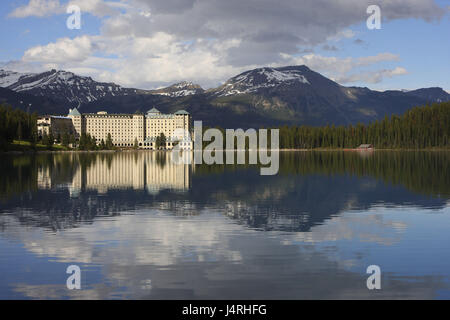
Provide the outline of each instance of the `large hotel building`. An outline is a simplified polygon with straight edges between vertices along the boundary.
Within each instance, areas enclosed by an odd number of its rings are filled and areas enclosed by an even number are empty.
[[[51,129],[54,136],[61,133],[54,131],[64,126],[59,123],[66,123],[71,121],[71,130],[77,139],[83,134],[89,134],[96,139],[98,144],[102,140],[106,142],[109,133],[110,134],[114,145],[118,147],[133,147],[137,139],[139,148],[146,149],[156,149],[156,138],[163,133],[166,139],[165,149],[172,149],[175,144],[179,143],[181,149],[192,149],[193,145],[191,137],[191,115],[186,111],[182,110],[178,111],[173,114],[163,114],[155,108],[148,111],[145,115],[141,113],[129,114],[109,114],[105,112],[82,114],[76,108],[70,109],[67,117],[44,117],[38,120],[38,131],[42,134],[45,130],[48,134]]]

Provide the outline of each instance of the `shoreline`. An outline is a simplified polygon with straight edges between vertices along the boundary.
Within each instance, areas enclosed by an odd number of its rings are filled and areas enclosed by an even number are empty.
[[[332,148],[319,148],[315,149],[275,149],[272,151],[285,152],[354,152],[371,153],[379,151],[403,151],[407,152],[416,151],[421,151],[419,152],[427,151],[431,152],[448,151],[450,152],[450,148],[422,148],[418,149],[406,148],[393,148],[371,149],[366,149]],[[28,150],[24,151],[20,150],[0,151],[0,155],[2,154],[11,155],[18,154],[16,155],[29,154],[40,154],[63,153],[108,153],[131,152],[170,152],[173,150],[159,150],[137,149],[132,150],[128,149],[119,149],[117,150],[34,150],[36,151]],[[240,149],[232,150],[228,150],[217,150],[220,151],[245,151]],[[185,153],[185,151],[194,152],[194,150],[179,150]],[[248,152],[250,150],[244,150]]]

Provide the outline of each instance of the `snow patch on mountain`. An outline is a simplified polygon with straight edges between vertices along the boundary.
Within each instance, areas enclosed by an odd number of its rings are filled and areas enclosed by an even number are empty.
[[[184,82],[177,83],[168,87],[152,91],[153,94],[162,95],[172,97],[182,97],[203,93],[204,91],[200,86],[189,81],[182,81]]]
[[[0,87],[4,87],[5,88],[15,83],[23,76],[30,75],[28,74],[20,73],[12,71],[0,70]]]
[[[94,81],[92,78],[88,77],[79,76],[71,72],[53,70],[46,72],[35,74],[23,74],[11,71],[0,70],[0,86],[19,92],[25,92],[39,96],[48,96],[60,101],[66,101],[72,104],[76,105],[97,100],[104,97],[110,96],[125,95],[129,93],[136,93],[136,89],[127,89],[113,83],[103,83]]]
[[[301,71],[295,70],[290,70],[284,71],[282,72],[272,68],[270,69],[264,69],[259,73],[267,77],[268,82],[275,82],[298,81],[302,83],[309,84],[310,84],[306,77],[299,72]]]
[[[301,70],[293,68],[292,69],[280,68],[261,68],[245,72],[227,81],[223,86],[216,90],[216,94],[219,96],[226,96],[240,94],[253,93],[262,89],[273,88],[282,85],[303,84],[310,85],[310,83]]]
[[[180,91],[172,92],[162,92],[156,94],[167,96],[174,97],[181,97],[186,96],[193,95],[197,93],[195,90],[178,90]]]

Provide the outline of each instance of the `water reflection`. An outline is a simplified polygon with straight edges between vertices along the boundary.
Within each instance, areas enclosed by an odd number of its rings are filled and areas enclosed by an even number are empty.
[[[258,167],[251,166],[211,166],[175,165],[166,153],[151,152],[121,153],[100,153],[46,154],[35,156],[7,156],[0,162],[6,173],[0,185],[0,272],[5,275],[0,281],[1,298],[333,298],[384,298],[389,297],[422,298],[448,297],[448,282],[450,266],[448,229],[449,225],[449,152],[379,152],[363,157],[356,153],[282,153],[279,176],[260,176]],[[375,296],[365,288],[365,266],[379,263],[386,272],[383,278],[383,291]],[[65,266],[74,263],[81,264],[83,272],[83,290],[69,293],[65,287]]]
[[[100,193],[105,193],[109,190],[123,190],[131,188],[135,190],[146,190],[152,194],[156,194],[161,190],[166,189],[182,191],[186,190],[190,188],[190,182],[191,166],[185,165],[174,165],[168,158],[170,154],[162,153],[120,153],[113,155],[108,155],[102,154],[87,160],[84,166],[78,154],[71,154],[60,159],[57,157],[52,158],[53,164],[46,166],[38,166],[37,181],[38,189],[51,189],[65,182],[60,180],[62,176],[57,169],[56,175],[53,168],[58,167],[67,167],[68,163],[72,163],[72,168],[76,165],[78,160],[80,165],[68,176],[66,176],[70,191],[73,196],[79,195],[80,191],[94,190]],[[189,158],[191,154],[185,154],[185,158]]]

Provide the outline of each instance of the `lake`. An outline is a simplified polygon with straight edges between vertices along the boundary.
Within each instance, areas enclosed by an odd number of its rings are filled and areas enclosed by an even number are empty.
[[[353,299],[450,299],[450,152],[439,151],[311,152],[280,152],[280,172],[273,176],[261,176],[258,165],[177,165],[170,160],[170,153],[141,151],[109,153],[63,153],[28,155],[0,155],[0,299]],[[68,290],[66,268],[76,264],[81,270],[81,290]],[[381,289],[368,290],[369,265],[379,266],[381,273]]]

